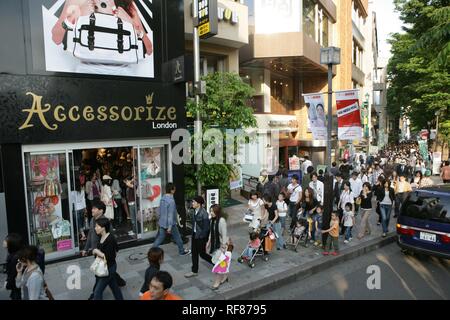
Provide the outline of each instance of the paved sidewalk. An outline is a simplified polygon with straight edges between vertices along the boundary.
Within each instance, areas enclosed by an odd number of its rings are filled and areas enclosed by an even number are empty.
[[[211,272],[211,267],[204,261],[200,259],[199,277],[187,279],[183,275],[191,269],[191,256],[182,257],[178,255],[176,245],[172,243],[161,246],[165,252],[165,260],[161,268],[171,273],[174,279],[173,291],[187,300],[208,299],[228,299],[249,298],[259,291],[263,291],[270,287],[279,286],[292,279],[313,274],[339,262],[344,261],[363,254],[380,246],[394,241],[394,233],[390,233],[387,238],[381,238],[381,227],[376,225],[378,217],[374,210],[370,218],[373,234],[360,241],[356,239],[357,229],[353,231],[354,240],[347,244],[340,240],[341,255],[337,257],[323,257],[320,249],[313,246],[306,248],[299,246],[297,253],[292,250],[273,251],[270,255],[270,259],[266,262],[258,258],[254,269],[249,268],[247,264],[240,264],[235,261],[248,242],[248,224],[242,221],[243,215],[246,208],[246,203],[224,209],[229,215],[229,233],[235,246],[229,278],[229,282],[221,286],[219,290],[215,292],[210,289],[213,283],[214,276]],[[93,260],[91,256],[70,261],[51,264],[46,267],[46,280],[55,298],[63,300],[86,300],[90,295],[95,279],[89,267]],[[146,258],[146,253],[151,245],[140,246],[119,251],[117,259],[118,265],[118,272],[127,282],[127,286],[121,289],[125,299],[138,300],[138,294],[143,282],[145,271],[148,265]],[[68,268],[74,265],[79,266],[81,270],[81,289],[68,290],[66,283],[69,277]],[[104,293],[104,299],[113,299],[111,291],[107,288]],[[0,292],[0,299],[8,299],[8,293],[2,288]],[[390,224],[390,230],[395,231],[394,218]],[[360,216],[357,216],[357,226],[359,226]],[[0,280],[4,280],[5,275],[1,274]]]

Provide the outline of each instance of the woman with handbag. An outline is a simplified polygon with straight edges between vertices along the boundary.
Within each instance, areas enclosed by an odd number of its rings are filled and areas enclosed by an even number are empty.
[[[116,257],[118,246],[117,242],[113,235],[110,234],[110,229],[111,225],[109,220],[103,217],[96,220],[95,233],[101,237],[96,249],[93,250],[93,253],[96,257],[95,266],[94,271],[96,275],[96,283],[94,289],[94,300],[102,300],[104,291],[107,285],[110,287],[116,300],[123,300],[123,296],[117,282],[116,273],[117,268]]]
[[[229,239],[227,235],[227,227],[226,216],[223,212],[221,207],[217,203],[210,208],[211,219],[210,226],[210,235],[209,240],[207,245],[210,249],[210,253],[212,256],[212,261],[215,266],[218,263],[221,256],[227,252],[227,250]],[[215,280],[212,289],[216,290],[224,283],[228,281],[228,277],[226,273],[216,273]]]

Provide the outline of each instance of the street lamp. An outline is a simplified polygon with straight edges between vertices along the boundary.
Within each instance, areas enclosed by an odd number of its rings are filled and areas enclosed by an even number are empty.
[[[328,47],[326,48],[321,48],[320,55],[320,63],[328,66],[328,119],[327,124],[328,128],[327,133],[327,165],[328,169],[325,176],[324,185],[324,195],[325,193],[324,201],[323,224],[323,229],[328,229],[330,224],[331,217],[331,213],[333,210],[333,177],[330,172],[331,166],[331,155],[332,147],[331,143],[332,135],[331,137],[332,129],[332,76],[332,69],[333,65],[340,65],[340,55],[341,49],[336,47]],[[325,245],[327,238],[326,232],[322,237],[322,244]]]

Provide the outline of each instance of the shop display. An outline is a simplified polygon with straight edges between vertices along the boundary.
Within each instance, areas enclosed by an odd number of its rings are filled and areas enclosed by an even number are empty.
[[[60,174],[64,172],[65,160],[61,155],[55,154],[47,155],[44,154],[40,155],[29,155],[29,177],[28,184],[29,194],[32,210],[32,220],[35,227],[34,233],[38,244],[48,253],[65,250],[72,249],[71,230],[71,222],[63,219],[63,212],[62,199],[64,195],[60,180]]]

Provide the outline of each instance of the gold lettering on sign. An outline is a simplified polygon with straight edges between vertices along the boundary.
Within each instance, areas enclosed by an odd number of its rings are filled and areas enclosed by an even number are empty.
[[[158,121],[162,121],[166,120],[166,116],[163,116],[163,112],[164,112],[166,108],[164,107],[157,107],[157,108],[159,111],[158,115],[156,119]]]
[[[127,106],[126,106],[122,108],[121,112],[121,116],[124,121],[130,121],[132,119],[133,113],[131,108]],[[125,113],[126,111],[128,114],[127,116]]]
[[[142,120],[140,116],[140,112],[141,113],[145,112],[145,108],[141,106],[140,107],[136,107],[134,108],[136,113],[135,119],[133,120],[138,121]]]
[[[102,121],[106,121],[108,117],[106,113],[107,109],[107,107],[105,106],[100,106],[97,110],[98,115],[97,118],[98,120],[104,122]]]
[[[59,111],[60,109],[63,113],[65,111],[64,107],[60,105],[56,106],[54,112],[54,117],[56,121],[61,122],[62,122],[66,121],[67,117],[63,114],[65,113],[60,114]]]
[[[78,121],[80,118],[80,116],[78,112],[79,112],[79,108],[78,106],[74,106],[70,108],[68,114],[70,120],[74,122]],[[75,117],[74,113],[75,109],[77,113]]]
[[[120,117],[118,113],[118,107],[116,106],[112,106],[110,109],[110,118],[109,118],[110,120],[116,122],[114,121],[118,121]]]
[[[48,129],[53,131],[57,129],[58,125],[54,124],[51,127],[48,123],[44,115],[44,113],[50,111],[51,107],[48,103],[44,106],[48,108],[43,109],[42,106],[42,96],[40,96],[36,95],[31,92],[27,92],[26,95],[31,95],[33,98],[33,103],[31,109],[25,109],[21,110],[24,112],[28,112],[28,116],[25,122],[19,129],[20,130],[32,127],[35,125],[31,124],[30,125],[31,118],[32,119],[34,114],[38,114],[39,119],[40,119],[42,124]]]
[[[95,120],[95,116],[93,114],[94,110],[93,107],[89,106],[86,106],[83,110],[83,116],[85,120],[90,122],[94,120]]]
[[[154,93],[145,96],[146,102],[146,106],[139,106],[135,107],[127,106],[92,106],[88,105],[83,107],[58,105],[54,107],[50,104],[43,104],[43,97],[31,92],[25,93],[33,98],[32,105],[30,108],[21,110],[27,114],[26,121],[19,127],[19,131],[36,126],[33,123],[34,118],[38,118],[43,126],[49,130],[54,131],[58,129],[60,125],[53,122],[62,123],[69,121],[74,122],[83,121],[92,122],[96,120],[101,122],[110,121],[114,122],[119,121],[123,121],[127,122],[131,121],[176,121],[177,115],[177,109],[173,106],[169,107],[165,106],[154,106]],[[152,124],[153,128],[158,129],[176,127],[176,123],[172,124],[164,125],[160,123]],[[50,122],[47,121],[46,114],[47,114]]]
[[[168,119],[173,121],[176,120],[176,108],[174,107],[170,107],[167,112]]]

